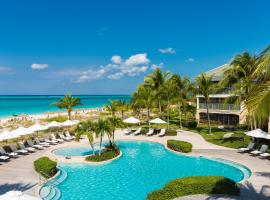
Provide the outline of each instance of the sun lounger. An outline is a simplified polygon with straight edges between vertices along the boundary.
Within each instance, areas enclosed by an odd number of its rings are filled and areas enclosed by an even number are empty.
[[[239,148],[238,151],[240,153],[242,153],[250,151],[254,148],[255,144],[256,143],[250,142],[246,148]]]
[[[33,147],[24,147],[26,146],[22,143],[24,142],[18,142],[18,144],[21,150],[22,149],[26,150],[32,153],[36,151]]]
[[[37,145],[40,145],[44,147],[50,147],[50,144],[46,142],[41,142],[37,137],[33,139],[35,140],[33,141],[35,141]]]
[[[11,158],[10,157],[2,155],[0,155],[0,160],[3,161],[7,161]]]
[[[66,137],[73,139],[75,139],[75,136],[70,135],[69,131],[66,131],[65,134]]]
[[[260,149],[261,150],[256,150],[249,153],[254,156],[262,154],[266,152],[268,148],[268,145],[262,145]]]
[[[165,136],[166,132],[166,129],[161,129],[160,134],[159,132],[158,136],[161,137]]]
[[[141,134],[141,128],[139,128],[134,132],[131,134],[135,136]]]
[[[154,133],[154,129],[150,128],[148,132],[145,134],[148,136],[152,136]]]
[[[12,152],[7,152],[3,149],[5,148],[0,147],[0,153],[3,155],[8,156],[14,158],[20,157],[18,155],[18,153]]]
[[[71,141],[72,139],[73,138],[66,137],[62,134],[60,133],[58,134],[60,138],[66,141]]]
[[[35,144],[32,144],[34,143],[30,140],[27,140],[27,144],[31,147],[41,150],[45,148],[41,145]]]
[[[54,134],[51,134],[52,140],[55,140],[59,142],[59,143],[63,143],[65,141],[62,139],[57,139]]]
[[[16,149],[18,148],[14,145],[16,144],[10,144],[9,146],[12,151],[16,153],[25,155],[28,154],[28,151],[23,149],[18,150],[20,149]]]
[[[133,134],[132,133],[132,132],[130,128],[126,129],[124,134],[127,135]]]
[[[262,153],[261,155],[260,153],[260,158],[270,158],[270,153]]]
[[[53,145],[57,145],[58,143],[58,141],[54,140],[49,140],[48,138],[44,138],[45,143],[47,143]]]

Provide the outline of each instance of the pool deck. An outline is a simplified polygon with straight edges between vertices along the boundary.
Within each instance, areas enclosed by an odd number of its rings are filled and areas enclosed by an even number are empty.
[[[263,160],[257,157],[253,157],[248,154],[240,154],[234,149],[219,146],[206,142],[199,134],[186,131],[179,132],[177,136],[167,136],[163,137],[151,136],[150,137],[144,136],[126,136],[120,130],[116,135],[116,140],[140,140],[157,142],[165,145],[168,139],[177,139],[193,143],[193,152],[188,155],[197,156],[205,156],[211,158],[220,158],[238,163],[247,166],[252,172],[251,177],[243,181],[239,184],[240,190],[240,197],[230,197],[218,196],[198,195],[178,198],[176,199],[182,200],[221,199],[230,199],[259,200],[270,199],[270,160]],[[76,142],[68,142],[47,148],[25,156],[21,156],[6,163],[0,161],[0,195],[10,190],[18,190],[25,191],[25,193],[37,196],[40,182],[39,177],[33,168],[33,161],[38,158],[44,155],[48,155],[53,149],[69,146],[87,145],[87,142],[83,140],[80,143]]]

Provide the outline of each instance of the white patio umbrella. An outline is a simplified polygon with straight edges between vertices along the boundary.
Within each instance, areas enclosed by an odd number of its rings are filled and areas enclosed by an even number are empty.
[[[149,121],[150,123],[159,124],[164,124],[168,123],[163,120],[159,118],[154,118],[156,119],[153,119]]]
[[[61,123],[59,122],[53,121],[46,125],[47,128],[58,127],[62,126],[61,125]]]
[[[123,122],[132,124],[136,124],[140,123],[140,120],[134,117],[130,117],[128,118],[123,120]]]
[[[40,131],[47,130],[48,128],[49,127],[39,124],[35,124],[31,126],[27,129],[29,129],[35,132]]]
[[[266,139],[268,137],[268,133],[263,131],[260,129],[256,129],[254,130],[250,130],[252,131],[245,132],[245,134],[254,138],[262,138]]]
[[[60,125],[62,126],[66,126],[64,127],[72,126],[77,124],[78,123],[70,120],[67,120]]]
[[[23,127],[20,127],[12,131],[11,132],[11,133],[19,136],[23,136],[27,135],[32,134],[35,132],[27,128]]]
[[[1,141],[12,139],[20,137],[19,136],[10,132],[11,131],[6,130],[0,133],[0,141]]]

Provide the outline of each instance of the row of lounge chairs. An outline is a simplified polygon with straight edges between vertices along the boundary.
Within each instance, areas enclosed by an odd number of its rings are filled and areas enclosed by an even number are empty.
[[[141,130],[143,129],[139,128],[133,132],[131,129],[128,129],[125,133],[125,135],[131,135],[136,136],[141,134]],[[156,134],[155,132],[153,128],[149,128],[148,133],[147,131],[146,136],[152,136]],[[161,129],[159,133],[157,133],[158,136],[161,137],[165,136],[166,134],[166,129]]]
[[[58,134],[58,138],[53,134],[51,134],[51,140],[47,137],[43,138],[38,138],[36,137],[32,139],[33,140],[29,139],[27,141],[23,142],[18,142],[16,145],[15,143],[8,145],[10,151],[6,151],[3,147],[0,147],[0,161],[7,161],[11,158],[18,158],[20,154],[21,155],[27,155],[27,154],[36,152],[38,150],[42,150],[47,147],[49,147],[52,145],[56,145],[62,143],[66,141],[71,141],[75,139],[75,137],[71,136],[69,132],[65,132],[65,134],[60,133]]]
[[[270,153],[267,153],[268,147],[268,145],[263,145],[259,148],[261,149],[256,150],[254,149],[255,145],[255,143],[251,142],[250,142],[246,148],[242,148],[238,149],[238,152],[241,153],[249,153],[254,156],[258,156],[262,158],[270,158]]]

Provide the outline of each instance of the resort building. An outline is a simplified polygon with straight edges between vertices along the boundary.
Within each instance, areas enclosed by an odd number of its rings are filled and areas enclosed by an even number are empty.
[[[243,110],[240,105],[236,104],[232,104],[226,103],[226,98],[231,97],[229,96],[234,96],[231,91],[231,86],[229,85],[220,90],[214,94],[210,94],[209,106],[210,120],[221,125],[234,125],[241,124],[245,123],[245,114]],[[197,100],[196,119],[199,121],[206,121],[207,119],[207,113],[205,101],[204,97],[201,95],[197,95]],[[224,72],[230,66],[227,64],[221,66],[207,72],[205,73],[209,76],[213,76],[213,82],[217,84],[221,79]]]

